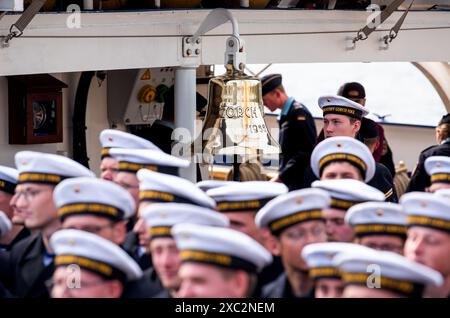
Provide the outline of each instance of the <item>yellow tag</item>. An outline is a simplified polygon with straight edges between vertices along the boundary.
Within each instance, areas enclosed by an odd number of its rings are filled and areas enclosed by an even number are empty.
[[[151,76],[150,69],[147,69],[143,74],[141,77],[141,80],[150,80],[151,78]]]

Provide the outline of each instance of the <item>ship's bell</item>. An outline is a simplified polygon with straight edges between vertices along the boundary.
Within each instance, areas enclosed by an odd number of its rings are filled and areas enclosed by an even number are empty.
[[[227,65],[227,71],[224,75],[212,78],[209,83],[208,105],[201,136],[202,154],[213,155],[238,155],[244,157],[265,154],[277,154],[281,151],[279,145],[271,135],[267,127],[264,116],[264,109],[262,99],[261,83],[259,78],[250,76]]]

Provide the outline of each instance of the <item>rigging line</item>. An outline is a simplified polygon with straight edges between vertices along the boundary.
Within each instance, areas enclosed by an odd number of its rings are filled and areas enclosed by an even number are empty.
[[[23,35],[22,38],[180,38],[186,35],[38,35],[34,36],[30,35]],[[356,30],[352,30],[348,31],[344,30],[342,31],[322,31],[300,32],[271,33],[255,33],[241,34],[241,36],[273,36],[296,35],[309,35],[332,34],[341,34],[352,33]],[[400,29],[403,31],[410,31],[433,30],[441,30],[450,29],[450,26],[428,27],[410,28],[406,28]],[[214,35],[205,35],[202,37],[215,37],[230,36],[227,34],[218,34]],[[381,32],[388,31],[391,29],[378,29],[374,32]]]

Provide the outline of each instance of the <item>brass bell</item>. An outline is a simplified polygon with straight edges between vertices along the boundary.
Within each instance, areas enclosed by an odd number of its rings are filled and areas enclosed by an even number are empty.
[[[247,75],[241,70],[237,70],[228,63],[227,71],[224,75],[212,78],[209,83],[209,89],[207,109],[201,135],[202,155],[238,155],[242,157],[264,154],[277,154],[281,151],[279,146],[268,130],[264,117],[264,109],[262,99],[261,83],[259,78]]]

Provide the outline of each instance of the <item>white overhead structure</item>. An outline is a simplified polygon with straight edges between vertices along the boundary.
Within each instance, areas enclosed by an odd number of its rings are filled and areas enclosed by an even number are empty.
[[[193,34],[210,10],[196,10],[188,11],[169,11],[90,13],[81,13],[81,28],[68,28],[66,23],[72,14],[38,14],[29,25],[22,36],[14,40],[8,48],[0,48],[0,75],[86,71],[97,70],[129,69],[168,66],[175,67],[184,65],[182,37]],[[362,11],[282,10],[231,10],[233,15],[239,23],[240,34],[246,43],[248,63],[352,62],[367,61],[450,61],[450,12],[436,11],[413,11],[409,13],[396,39],[387,50],[383,49],[380,39],[387,34],[404,12],[396,12],[376,31],[366,41],[359,41],[354,50],[346,50],[346,39],[355,36],[357,31],[365,25],[371,13]],[[223,25],[205,35],[199,45],[200,52],[199,64],[223,64],[224,42],[230,33],[230,25]],[[0,35],[8,34],[9,28],[17,17],[7,15],[0,22]]]
[[[0,12],[3,11],[23,11],[24,9],[23,0],[0,0]]]

